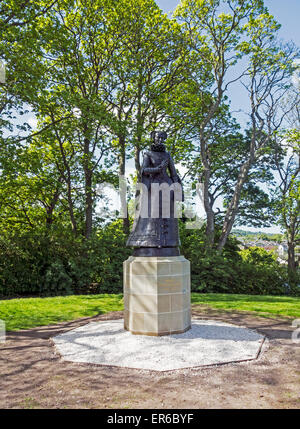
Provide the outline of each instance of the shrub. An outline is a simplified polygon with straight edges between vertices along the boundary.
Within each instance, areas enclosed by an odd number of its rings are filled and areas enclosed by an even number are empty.
[[[238,242],[234,237],[229,237],[224,250],[220,256],[215,249],[208,254],[206,253],[204,244],[205,236],[204,229],[200,230],[186,230],[182,224],[181,229],[182,248],[181,249],[186,258],[191,261],[191,288],[193,292],[218,293],[268,294],[271,295],[281,295],[289,293],[295,295],[300,295],[300,288],[289,283],[287,270],[285,266],[279,264],[276,259],[276,255],[258,247],[248,249],[240,251],[238,247]],[[221,231],[217,230],[217,239]],[[299,273],[297,276],[299,283]]]
[[[278,263],[276,255],[261,248],[255,247],[243,250],[239,252],[242,258],[242,263],[239,267],[240,278],[247,286],[248,293],[257,294],[262,294],[281,295],[286,293],[286,289],[285,285],[288,280],[287,269]]]
[[[123,262],[133,252],[125,246],[127,237],[122,231],[122,220],[117,220],[100,229],[87,241],[81,236],[76,237],[68,230],[52,228],[51,232],[34,230],[9,236],[2,235],[0,239],[0,296],[15,296],[38,295],[42,296],[72,294],[103,293],[122,293]],[[181,252],[191,263],[191,284],[193,292],[220,293],[267,294],[275,295],[288,293],[299,296],[299,274],[290,283],[287,268],[276,261],[276,256],[260,248],[253,248],[239,251],[237,239],[230,237],[221,256],[214,249],[208,254],[205,250],[205,230],[189,230],[180,222]],[[217,229],[217,236],[221,232]]]
[[[122,230],[121,221],[116,221],[100,230],[87,242],[82,236],[76,237],[71,232],[53,229],[50,233],[34,230],[8,237],[1,237],[0,242],[0,295],[4,296],[33,295],[50,296],[77,293],[100,293],[109,292],[113,293],[122,291],[122,263],[131,254],[131,250],[125,247],[126,237]]]

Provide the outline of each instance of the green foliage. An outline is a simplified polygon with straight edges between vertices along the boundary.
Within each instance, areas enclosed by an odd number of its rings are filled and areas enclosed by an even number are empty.
[[[262,248],[258,247],[251,247],[253,248],[245,249],[240,251],[240,255],[242,256],[242,260],[247,263],[253,264],[259,266],[263,266],[270,265],[270,266],[276,262],[276,257],[274,253],[269,252]]]
[[[62,261],[58,260],[50,263],[47,268],[44,276],[43,283],[43,290],[49,292],[50,295],[58,295],[68,294],[72,293],[72,280],[65,268]]]
[[[6,63],[6,83],[0,83],[0,292],[4,296],[112,292],[122,292],[122,264],[131,251],[125,247],[126,238],[120,220],[103,226],[104,216],[97,215],[96,206],[105,197],[98,192],[97,185],[106,182],[117,184],[117,172],[124,176],[127,158],[135,156],[135,166],[139,171],[141,151],[148,145],[148,133],[162,124],[169,133],[168,146],[176,161],[188,169],[187,179],[205,182],[211,197],[211,209],[220,196],[226,205],[231,201],[241,166],[253,163],[249,155],[252,142],[261,148],[255,153],[256,163],[247,171],[247,181],[240,190],[237,216],[240,223],[264,224],[271,221],[269,197],[257,185],[272,182],[270,155],[273,149],[273,135],[264,146],[261,141],[263,132],[252,134],[256,126],[244,134],[232,115],[227,94],[232,68],[240,62],[246,67],[241,75],[245,88],[258,72],[257,112],[251,117],[260,117],[259,111],[269,104],[263,93],[272,94],[267,79],[279,70],[290,69],[294,54],[287,57],[274,38],[279,27],[260,0],[231,0],[231,13],[224,13],[222,7],[229,4],[226,0],[183,0],[173,18],[163,14],[154,0],[72,0],[44,1],[2,0],[0,8],[0,60]],[[286,270],[269,257],[258,252],[239,253],[236,240],[230,237],[221,255],[214,247],[220,236],[217,224],[222,216],[222,212],[215,215],[216,233],[209,253],[204,231],[181,229],[182,252],[192,262],[192,285],[194,291],[268,293],[285,293]],[[291,173],[289,192],[279,195],[276,211],[283,225],[292,224],[293,230],[288,242],[296,243],[298,234],[299,180]],[[37,128],[33,133],[30,124],[20,119],[27,110],[35,114],[38,121]],[[288,132],[287,139],[291,143],[300,139],[296,129]],[[296,286],[298,273],[293,271],[288,282]],[[272,123],[275,110],[272,106],[266,125]]]
[[[76,237],[70,232],[52,229],[49,233],[31,230],[18,235],[2,237],[0,249],[0,296],[17,296],[36,295],[45,296],[100,293],[122,293],[123,285],[122,277],[124,260],[133,252],[125,246],[127,236],[123,233],[122,220],[117,220],[99,229],[88,242],[82,236]],[[260,248],[252,248],[240,251],[235,238],[230,237],[221,255],[214,250],[207,254],[205,248],[205,232],[201,230],[188,230],[181,222],[181,251],[191,263],[192,291],[204,293],[237,293],[279,295],[287,293],[297,295],[300,291],[298,274],[292,283],[288,281],[287,268],[277,263],[275,255]]]
[[[32,230],[12,236],[1,237],[0,252],[0,296],[34,295],[48,296],[55,295],[64,295],[74,293],[87,293],[122,292],[122,262],[130,255],[130,249],[125,247],[126,237],[122,231],[121,221],[116,221],[103,228],[88,241],[81,237],[76,237],[70,232],[52,229],[50,233]]]
[[[300,145],[299,141],[300,115],[298,107],[299,103],[299,89],[297,92],[298,101],[293,107],[294,111],[290,112],[290,120],[296,128],[284,133],[281,137],[281,143],[285,141],[284,145],[278,143],[277,152],[275,158],[277,172],[281,180],[277,184],[275,191],[275,198],[272,207],[273,211],[285,233],[287,239],[289,251],[288,252],[288,263],[290,275],[290,281],[294,283],[297,272],[297,266],[295,248],[299,242],[300,228]],[[291,98],[292,94],[288,94]]]
[[[274,254],[258,247],[248,248],[239,252],[243,261],[239,267],[240,281],[244,283],[246,286],[247,293],[258,294],[263,294],[282,295],[291,292],[287,289],[288,277],[286,267],[281,265],[277,262],[277,256]]]
[[[275,255],[261,248],[252,248],[240,251],[237,245],[237,241],[234,237],[230,237],[221,255],[215,251],[208,253],[205,250],[205,235],[203,230],[187,230],[183,227],[181,230],[182,252],[191,263],[191,271],[192,291],[196,292],[211,293],[243,293],[257,295],[263,294],[274,295],[283,295],[288,293],[296,295],[300,295],[300,289],[297,285],[300,279],[298,274],[292,283],[288,281],[288,277],[287,268],[278,263]],[[219,230],[216,234],[220,234]]]

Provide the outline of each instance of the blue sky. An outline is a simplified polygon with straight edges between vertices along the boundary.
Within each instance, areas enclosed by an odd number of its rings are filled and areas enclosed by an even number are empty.
[[[272,13],[274,16],[282,26],[280,32],[280,36],[287,41],[292,40],[297,44],[300,45],[300,32],[299,28],[300,24],[300,0],[265,0],[265,4],[268,8],[270,13]],[[178,0],[155,0],[161,9],[165,12],[169,12],[174,10],[176,6],[180,3]]]

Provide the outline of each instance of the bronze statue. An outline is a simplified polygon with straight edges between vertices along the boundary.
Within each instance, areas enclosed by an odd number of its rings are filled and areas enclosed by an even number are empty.
[[[178,256],[180,243],[178,227],[178,220],[176,213],[175,202],[183,200],[181,181],[177,173],[171,156],[167,151],[163,142],[167,137],[166,132],[152,132],[151,135],[152,142],[150,150],[145,152],[141,172],[140,182],[144,185],[140,194],[140,198],[139,211],[136,215],[132,231],[127,242],[127,246],[134,247],[134,256]]]

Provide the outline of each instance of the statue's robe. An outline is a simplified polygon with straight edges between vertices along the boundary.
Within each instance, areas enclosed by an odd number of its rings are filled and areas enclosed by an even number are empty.
[[[146,152],[144,156],[141,172],[141,182],[144,186],[141,190],[139,198],[139,206],[135,218],[133,229],[127,241],[127,246],[131,246],[137,248],[177,248],[180,244],[178,225],[178,220],[176,217],[175,202],[182,199],[182,194],[181,183],[176,171],[173,161],[169,153],[165,151],[161,152],[151,150]],[[169,197],[165,198],[166,194],[160,190],[154,191],[152,184],[160,185],[164,183],[170,185],[174,184],[175,191],[167,189]],[[163,161],[166,161],[166,165],[160,171],[158,168]],[[168,216],[164,217],[166,214],[165,209],[170,203]]]

